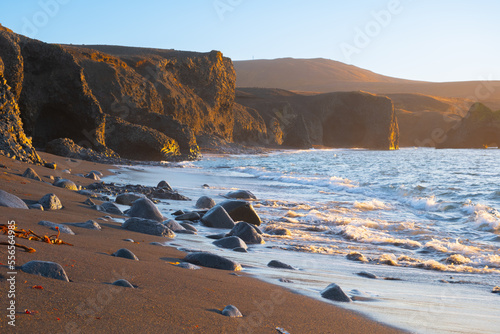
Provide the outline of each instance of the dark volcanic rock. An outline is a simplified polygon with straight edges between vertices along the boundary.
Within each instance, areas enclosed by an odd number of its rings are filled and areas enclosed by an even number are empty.
[[[151,160],[155,161],[170,160],[180,155],[178,144],[175,140],[156,130],[140,125],[127,122],[117,117],[110,116],[106,116],[106,125],[105,129],[106,143],[111,149],[118,153],[121,157],[140,160]]]
[[[38,155],[32,144],[31,140],[26,136],[21,118],[19,106],[6,81],[3,74],[3,66],[0,66],[0,155],[4,155],[20,161],[42,165],[44,162]],[[6,50],[2,50],[3,39],[5,35],[4,32],[0,31],[0,65],[3,65],[2,58],[2,53]],[[5,64],[9,62],[4,59]]]
[[[333,283],[329,285],[326,288],[320,292],[322,297],[333,301],[346,302],[351,302],[351,300],[342,290],[337,284]]]
[[[214,241],[213,244],[217,246],[222,248],[233,249],[238,248],[242,248],[246,250],[248,248],[246,244],[243,240],[238,237],[234,236],[229,236],[231,237],[227,237]]]
[[[392,102],[389,98],[362,92],[340,92],[311,95],[304,95],[278,89],[254,88],[239,88],[236,92],[236,102],[246,107],[256,109],[266,124],[266,144],[285,145],[301,148],[305,148],[311,145],[320,145],[345,148],[352,147],[358,147],[374,149],[389,149],[398,148],[399,142],[399,131],[396,116]]]
[[[271,260],[267,265],[268,267],[284,269],[288,269],[295,270],[295,268],[289,265],[277,260]]]
[[[197,265],[218,269],[236,271],[240,271],[242,268],[240,264],[233,261],[211,253],[203,252],[194,252],[196,253],[191,253],[187,255],[184,259],[184,261]]]
[[[55,194],[51,193],[44,196],[39,200],[39,204],[41,204],[45,210],[58,210],[63,208],[63,207],[60,200],[59,199]]]
[[[254,209],[252,205],[248,202],[240,200],[227,200],[219,204],[219,205],[223,207],[229,215],[234,221],[244,221],[251,224],[258,226],[261,224],[260,218]]]
[[[113,256],[118,257],[120,257],[137,261],[139,261],[139,259],[135,256],[136,255],[129,250],[124,248],[120,249],[111,255]]]
[[[179,221],[186,220],[193,221],[198,220],[200,219],[200,215],[196,212],[189,212],[176,216],[175,220],[181,220]]]
[[[65,281],[69,282],[67,275],[61,265],[57,263],[46,261],[42,261],[34,260],[28,262],[21,266],[21,270],[27,273],[41,276]]]
[[[238,222],[235,226],[228,234],[230,236],[236,236],[242,239],[245,243],[250,244],[261,244],[265,243],[259,230],[258,230],[251,224],[244,222]]]
[[[234,199],[251,200],[255,200],[257,199],[255,195],[249,191],[245,190],[237,190],[235,191],[231,191],[224,195],[224,197]]]
[[[438,148],[475,148],[496,147],[500,147],[500,110],[495,112],[484,105],[480,103],[475,103],[470,109],[466,116],[450,130],[444,135],[443,142],[437,145]]]
[[[151,220],[142,218],[138,218],[134,217],[127,220],[122,224],[122,228],[132,231],[142,233],[153,235],[162,236],[170,238],[174,238],[175,234],[167,227],[161,223],[155,220]]]
[[[154,203],[150,200],[146,198],[142,198],[135,201],[130,209],[127,214],[131,217],[136,217],[148,219],[155,220],[159,222],[163,221],[164,219],[162,215]]]
[[[225,228],[232,229],[235,224],[233,220],[222,206],[218,205],[208,211],[201,219],[202,222],[205,226],[217,228]]]
[[[213,208],[216,204],[214,200],[211,198],[207,196],[201,196],[197,201],[195,205],[196,208],[201,209],[209,209]]]
[[[79,145],[75,144],[73,140],[68,138],[58,138],[53,140],[52,140],[45,145],[45,151],[49,153],[74,159],[79,159],[83,160],[105,162],[111,159],[116,159],[120,157],[109,148],[102,147],[100,153],[90,148],[86,148]]]
[[[23,177],[39,181],[43,181],[42,180],[36,172],[31,168],[27,168],[23,174],[22,175]]]
[[[164,180],[160,181],[157,185],[157,188],[162,189],[164,189],[168,191],[173,191],[173,189],[170,185],[169,183]]]
[[[28,209],[28,207],[24,201],[23,201],[18,197],[2,190],[0,190],[0,207],[6,207],[22,209]]]

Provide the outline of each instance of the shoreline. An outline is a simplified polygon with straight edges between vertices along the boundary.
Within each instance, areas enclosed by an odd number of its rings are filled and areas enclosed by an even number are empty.
[[[357,313],[295,293],[287,289],[260,280],[244,273],[236,275],[230,272],[208,268],[193,271],[172,266],[169,262],[179,262],[186,254],[175,249],[174,240],[122,230],[119,223],[98,219],[109,214],[97,211],[83,204],[87,197],[69,190],[57,188],[48,183],[27,179],[20,176],[27,167],[31,167],[47,182],[49,175],[65,177],[84,187],[95,181],[73,175],[97,170],[109,175],[114,166],[59,157],[41,153],[44,159],[57,162],[57,170],[25,164],[0,156],[0,163],[6,166],[0,178],[1,189],[13,194],[24,200],[38,200],[47,193],[56,193],[65,207],[58,211],[44,211],[1,208],[5,220],[14,219],[19,227],[51,235],[53,231],[36,223],[42,219],[56,223],[83,222],[93,218],[104,228],[101,232],[71,226],[76,235],[62,235],[61,239],[75,246],[52,245],[20,238],[17,242],[34,248],[36,253],[27,253],[17,248],[17,266],[34,259],[52,261],[62,264],[71,282],[65,282],[28,274],[17,269],[16,301],[17,305],[16,329],[25,332],[54,331],[62,333],[126,331],[152,331],[216,333],[227,332],[277,333],[277,327],[293,333],[320,333],[347,332],[395,333],[403,331],[379,323]],[[230,304],[237,306],[245,317],[237,319],[221,316],[220,310]],[[141,261],[133,261],[109,256],[119,248],[129,248]],[[138,288],[133,290],[109,285],[118,278],[127,278]],[[170,241],[173,246],[161,247],[148,243]],[[0,325],[1,331],[11,329],[3,316]],[[1,280],[1,295],[7,294],[5,276]],[[3,245],[1,263],[5,264],[6,249]],[[72,168],[72,174],[60,173],[65,168]],[[126,242],[127,237],[139,243]],[[36,312],[26,315],[25,309]],[[43,290],[31,287],[41,285]],[[6,269],[2,264],[2,276]]]

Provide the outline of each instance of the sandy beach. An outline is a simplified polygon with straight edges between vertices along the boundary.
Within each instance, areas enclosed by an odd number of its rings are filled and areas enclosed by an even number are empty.
[[[33,240],[17,239],[18,243],[37,249],[33,254],[17,248],[15,265],[20,266],[31,260],[53,261],[63,266],[70,280],[66,282],[25,273],[17,268],[15,277],[16,327],[10,326],[6,317],[9,285],[7,281],[7,246],[0,247],[2,275],[1,279],[2,311],[0,326],[2,332],[30,333],[43,332],[70,333],[130,333],[134,332],[153,333],[277,333],[286,331],[290,333],[395,333],[400,331],[328,303],[324,303],[260,281],[245,274],[207,268],[192,270],[177,267],[172,264],[183,260],[185,254],[172,247],[150,246],[150,242],[164,242],[170,239],[123,230],[119,223],[102,219],[106,214],[93,209],[82,203],[88,198],[73,191],[55,187],[50,183],[49,176],[61,176],[73,181],[78,185],[85,186],[95,181],[74,175],[97,169],[106,175],[113,166],[68,159],[42,153],[43,159],[57,163],[57,170],[24,164],[1,156],[0,161],[3,166],[0,178],[1,189],[26,200],[36,201],[48,193],[56,193],[65,208],[55,211],[24,210],[1,207],[3,224],[14,219],[19,228],[30,229],[39,234],[51,235],[55,232],[37,223],[42,219],[57,223],[76,223],[93,219],[101,225],[102,231],[71,227],[76,235],[61,235],[62,240],[75,246],[53,245]],[[232,318],[221,315],[221,309],[230,304],[235,305],[243,314],[243,318]],[[141,261],[136,261],[110,256],[121,247],[131,250]],[[21,175],[27,167],[32,167],[46,183],[25,178]],[[131,282],[137,289],[112,286],[112,282],[123,278]],[[65,169],[71,169],[71,174],[61,173]],[[123,239],[134,239],[134,244]]]

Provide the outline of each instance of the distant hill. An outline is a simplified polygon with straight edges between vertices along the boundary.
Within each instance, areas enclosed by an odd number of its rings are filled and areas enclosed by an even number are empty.
[[[500,105],[500,81],[491,81],[487,82],[475,81],[435,83],[431,82],[405,80],[381,75],[368,70],[336,61],[321,58],[309,59],[282,58],[270,60],[259,60],[233,61],[237,77],[236,83],[237,87],[279,88],[294,91],[313,92],[354,91],[361,90],[378,94],[414,93],[435,96],[462,98],[485,102],[494,108]]]

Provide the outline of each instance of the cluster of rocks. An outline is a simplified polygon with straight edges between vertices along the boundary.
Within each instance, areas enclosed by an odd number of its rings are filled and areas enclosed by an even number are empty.
[[[190,199],[180,194],[176,191],[172,189],[170,185],[165,181],[161,181],[156,187],[145,186],[141,185],[119,185],[112,183],[97,182],[85,187],[88,190],[97,191],[99,193],[117,197],[116,202],[120,204],[129,205],[135,200],[141,197],[145,197],[151,200],[159,199],[174,200],[181,200],[186,201]]]

